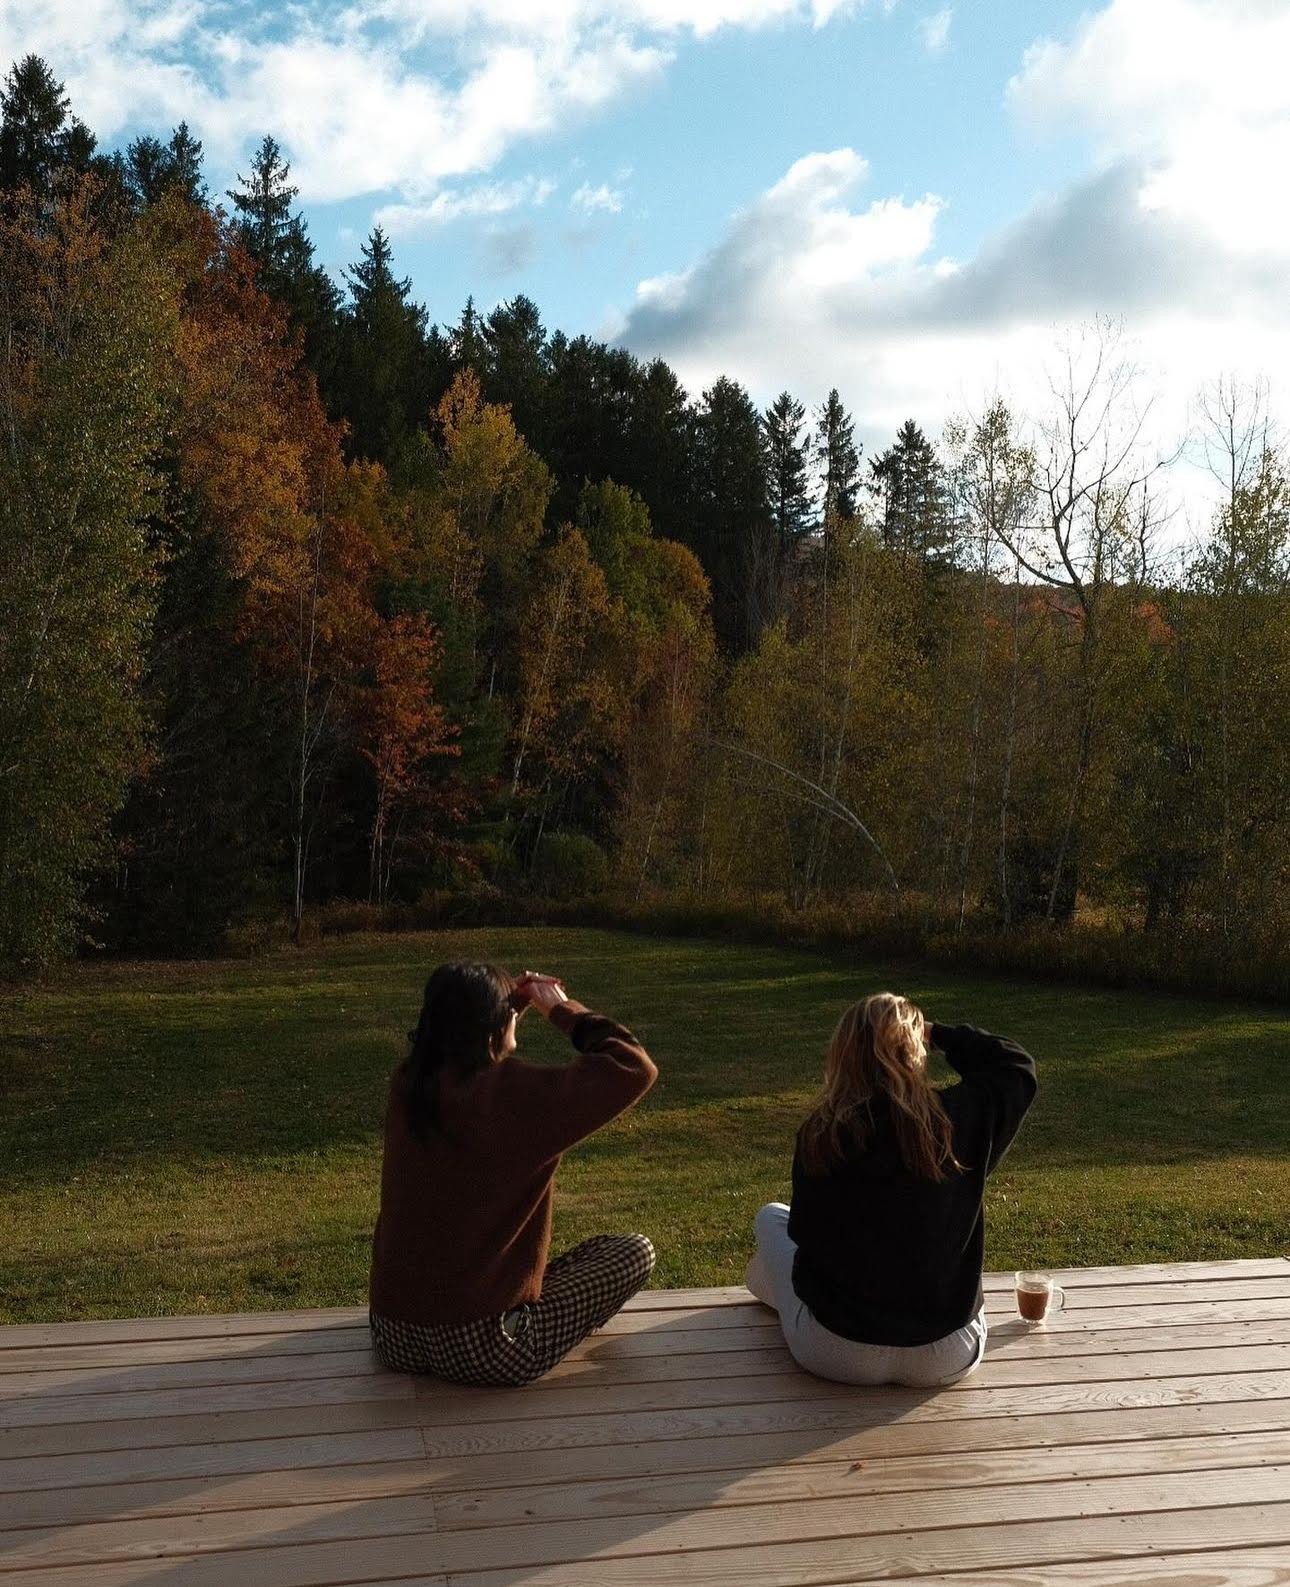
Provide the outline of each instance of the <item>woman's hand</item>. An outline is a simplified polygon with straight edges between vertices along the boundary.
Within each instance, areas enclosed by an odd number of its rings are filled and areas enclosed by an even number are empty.
[[[524,983],[524,993],[527,1005],[534,1008],[545,1017],[549,1017],[552,1009],[568,1000],[562,984],[556,977],[534,974],[526,977]]]

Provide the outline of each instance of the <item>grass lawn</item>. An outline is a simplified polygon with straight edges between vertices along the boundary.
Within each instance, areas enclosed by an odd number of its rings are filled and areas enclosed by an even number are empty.
[[[928,969],[897,972],[844,955],[572,930],[490,930],[342,940],[319,949],[245,962],[87,966],[5,1005],[0,1035],[0,1321],[358,1303],[365,1297],[369,1229],[375,1216],[384,1079],[402,1052],[428,968],[446,957],[480,957],[560,973],[577,996],[632,1025],[658,1060],[663,1078],[641,1107],[568,1156],[558,1181],[556,1246],[600,1230],[639,1228],[658,1244],[660,1285],[739,1282],[757,1205],[786,1194],[793,1129],[817,1081],[824,1042],[841,1009],[863,992],[894,984],[945,1021],[969,1020],[1016,1036],[1038,1056],[1041,1093],[1018,1141],[989,1186],[987,1265],[997,1268],[1284,1254],[1290,1201],[1290,1011],[1164,995],[1090,991]],[[554,1061],[568,1051],[564,1039],[530,1016],[521,1029],[522,1051]]]

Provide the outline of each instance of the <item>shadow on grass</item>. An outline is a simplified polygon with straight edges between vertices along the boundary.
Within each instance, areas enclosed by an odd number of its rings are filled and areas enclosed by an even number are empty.
[[[146,1177],[158,1168],[200,1173],[216,1160],[254,1166],[348,1149],[375,1150],[387,1078],[414,1017],[422,976],[434,960],[464,954],[557,967],[585,1000],[627,1018],[658,1058],[662,1081],[635,1116],[640,1132],[612,1130],[581,1151],[614,1160],[643,1147],[675,1169],[706,1171],[714,1186],[756,1156],[770,1178],[788,1163],[797,1111],[815,1088],[827,1033],[848,1001],[894,979],[887,971],[846,954],[550,929],[454,933],[342,943],[305,956],[211,965],[102,966],[26,998],[0,1035],[0,1159],[10,1188],[57,1187],[83,1173]],[[1007,1165],[1100,1168],[1263,1154],[1281,1157],[1290,1134],[1290,1020],[1281,1011],[1174,997],[1016,983],[954,971],[906,969],[899,983],[940,1018],[969,1020],[1014,1034],[1036,1053],[1041,1093]],[[544,1063],[567,1058],[568,1045],[547,1028],[527,1028],[524,1053]]]

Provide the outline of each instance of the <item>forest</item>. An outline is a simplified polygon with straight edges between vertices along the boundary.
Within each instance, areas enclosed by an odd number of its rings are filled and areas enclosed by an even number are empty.
[[[1221,491],[1203,539],[1190,545],[1169,531],[1169,471],[1145,443],[1139,393],[1116,327],[1097,325],[1060,355],[1047,409],[1019,413],[997,394],[932,438],[911,418],[894,436],[862,439],[836,389],[814,408],[785,391],[764,410],[731,378],[690,394],[665,362],[549,328],[525,295],[434,324],[376,227],[339,283],[317,263],[286,158],[270,135],[227,195],[209,191],[200,144],[186,125],[103,152],[44,60],[15,63],[0,98],[0,964],[31,973],[74,953],[201,954],[326,924],[513,917],[542,901],[594,917],[609,908],[808,925],[919,951],[958,951],[1017,965],[1093,964],[1116,976],[1290,992],[1290,489],[1264,391],[1218,373],[1200,403],[1201,440]]]

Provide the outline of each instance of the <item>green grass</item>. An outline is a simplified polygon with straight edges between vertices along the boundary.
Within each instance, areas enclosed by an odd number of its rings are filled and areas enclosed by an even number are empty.
[[[0,1321],[357,1303],[365,1294],[369,1231],[376,1210],[380,1118],[386,1075],[402,1052],[427,969],[444,957],[473,956],[562,973],[574,994],[633,1025],[659,1062],[662,1079],[643,1105],[568,1156],[557,1183],[557,1246],[599,1230],[638,1228],[656,1240],[662,1285],[738,1282],[748,1253],[751,1217],[763,1199],[786,1196],[792,1132],[817,1079],[824,1040],[843,1006],[866,991],[894,984],[943,1020],[968,1019],[1020,1038],[1038,1058],[1042,1090],[1022,1134],[989,1188],[987,1262],[994,1267],[1262,1256],[1284,1253],[1290,1189],[1290,1012],[1167,995],[1093,991],[926,969],[898,972],[844,955],[574,930],[492,930],[356,939],[252,962],[85,966],[8,1004],[0,1035]],[[544,1059],[564,1056],[565,1040],[532,1018],[522,1028],[522,1050]]]

